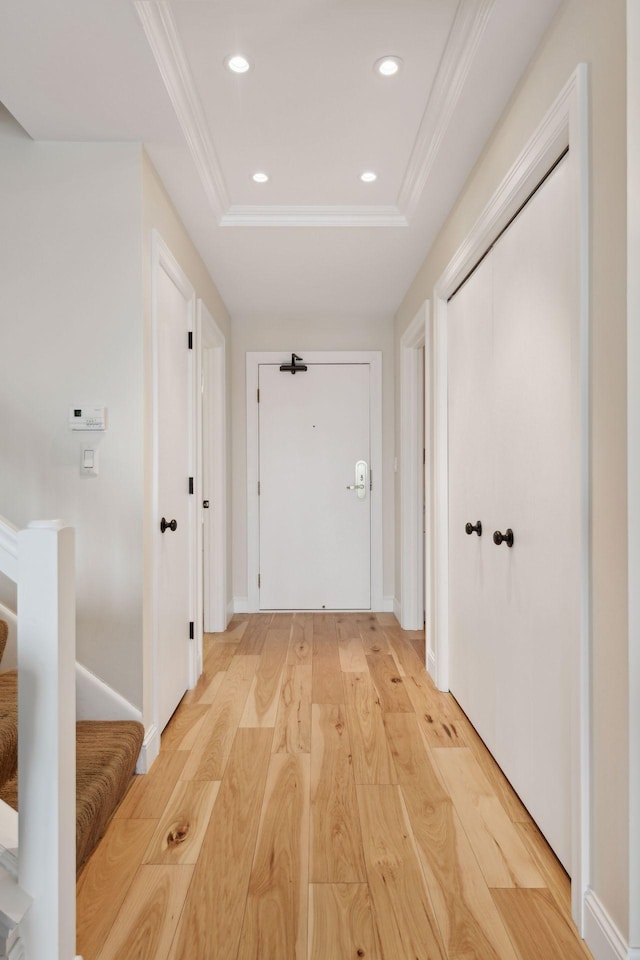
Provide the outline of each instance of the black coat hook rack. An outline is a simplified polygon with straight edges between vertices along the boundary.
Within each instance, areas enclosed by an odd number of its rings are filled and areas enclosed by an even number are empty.
[[[307,366],[299,356],[292,352],[291,357],[291,364],[284,364],[280,365],[280,372],[289,372],[294,375],[297,372],[306,372],[308,368]],[[300,361],[300,363],[296,363],[296,361]]]

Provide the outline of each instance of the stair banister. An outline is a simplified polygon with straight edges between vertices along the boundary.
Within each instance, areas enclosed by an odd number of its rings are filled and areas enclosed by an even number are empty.
[[[75,590],[74,530],[60,521],[35,521],[20,531],[0,517],[0,570],[18,583],[18,763],[19,769],[18,866],[17,897],[26,893],[33,901],[19,924],[20,956],[27,960],[73,960],[75,953]]]
[[[5,518],[0,515],[0,572],[14,582],[17,582],[17,552],[18,548],[17,541],[18,528]]]

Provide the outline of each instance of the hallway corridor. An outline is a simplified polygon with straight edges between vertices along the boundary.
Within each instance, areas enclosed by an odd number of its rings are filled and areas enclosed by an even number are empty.
[[[437,691],[424,670],[424,634],[402,631],[392,614],[264,614],[235,616],[225,633],[205,637],[205,671],[197,687],[187,693],[163,734],[161,752],[149,775],[137,778],[78,882],[78,952],[86,960],[411,960],[584,960],[590,956],[570,922],[570,881],[454,699]]]

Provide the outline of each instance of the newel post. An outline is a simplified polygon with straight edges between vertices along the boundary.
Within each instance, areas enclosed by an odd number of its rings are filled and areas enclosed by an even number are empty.
[[[18,654],[19,688],[18,697],[19,827],[19,884],[34,900],[21,926],[27,957],[72,960],[75,956],[75,562],[74,530],[60,521],[36,521],[18,534]]]

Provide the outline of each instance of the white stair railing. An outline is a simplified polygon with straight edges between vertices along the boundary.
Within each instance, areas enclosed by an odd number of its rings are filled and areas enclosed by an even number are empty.
[[[36,521],[21,530],[0,517],[0,571],[18,584],[18,733],[19,803],[17,857],[12,847],[11,818],[0,810],[1,842],[5,849],[0,864],[0,938],[4,927],[8,931],[7,946],[11,946],[10,958],[72,960],[75,955],[75,584],[74,531],[62,521]],[[4,908],[3,899],[11,900],[10,910]]]

